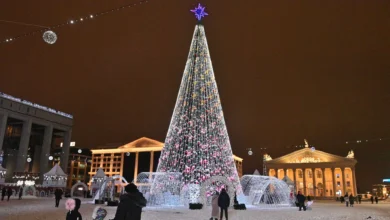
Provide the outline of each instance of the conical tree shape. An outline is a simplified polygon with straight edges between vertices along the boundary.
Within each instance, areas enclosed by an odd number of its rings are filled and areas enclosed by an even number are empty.
[[[225,176],[232,182],[237,191],[241,191],[238,175],[234,161],[231,147],[216,83],[204,29],[203,25],[197,24],[195,29],[178,96],[163,150],[162,149],[157,172],[182,172],[185,184],[199,184],[213,176]]]

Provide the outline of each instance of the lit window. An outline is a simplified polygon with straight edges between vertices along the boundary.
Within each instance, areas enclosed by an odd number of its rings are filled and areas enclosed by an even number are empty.
[[[340,178],[340,174],[336,174],[336,178]]]
[[[339,188],[340,186],[340,182],[338,180],[337,185]]]
[[[349,178],[349,174],[346,174],[346,178]]]
[[[346,183],[347,187],[350,187],[351,186],[350,181],[347,181],[347,185]]]

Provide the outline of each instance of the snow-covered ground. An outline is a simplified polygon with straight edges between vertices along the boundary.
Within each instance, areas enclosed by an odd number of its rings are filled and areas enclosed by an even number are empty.
[[[304,220],[329,219],[327,220],[348,219],[352,220],[367,219],[370,215],[372,219],[390,219],[390,203],[371,204],[366,202],[362,204],[355,204],[355,207],[349,209],[339,202],[331,201],[321,201],[315,202],[312,211],[300,212],[295,208],[282,209],[262,210],[251,207],[246,210],[229,210],[229,220],[257,220],[261,219],[272,220]],[[0,201],[0,220],[22,220],[26,219],[33,220],[65,220],[66,211],[64,207],[65,199],[61,200],[59,209],[54,207],[54,199],[43,198],[25,198],[22,200],[13,199],[9,202],[5,201]],[[183,220],[209,220],[211,209],[208,207],[202,210],[190,210],[186,208],[145,208],[141,218],[144,220],[172,220],[176,219]],[[91,200],[83,200],[80,211],[84,220],[91,220],[92,212],[96,206],[87,202]],[[111,215],[116,211],[114,206],[109,211]]]

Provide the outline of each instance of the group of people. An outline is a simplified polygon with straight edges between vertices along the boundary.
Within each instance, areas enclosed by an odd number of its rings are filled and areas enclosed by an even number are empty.
[[[125,187],[126,193],[120,197],[120,202],[118,206],[116,211],[115,218],[110,220],[141,220],[142,207],[145,207],[147,202],[143,195],[132,182]],[[225,215],[225,220],[228,220],[228,208],[230,205],[230,197],[227,193],[225,189],[221,189],[221,193],[216,192],[212,197],[212,211],[210,220],[218,220],[218,218],[222,220]],[[81,206],[81,200],[77,199],[67,199],[65,206],[67,210],[66,220],[83,220],[79,210]],[[110,219],[105,219],[107,215],[107,210],[99,206],[94,209],[92,217],[95,220],[108,220]],[[56,207],[58,207],[59,200],[61,199],[62,191],[55,191],[56,201]]]
[[[223,213],[225,213],[225,216],[226,220],[228,220],[228,208],[230,205],[230,197],[227,193],[225,189],[222,189],[220,195],[217,191],[212,197],[212,211],[210,220],[218,220],[218,215],[220,218],[220,220],[224,219],[223,218]]]
[[[9,201],[11,196],[12,196],[13,192],[12,188],[5,189],[7,188],[5,187],[3,187],[1,191],[1,200],[2,202],[7,195],[7,201]],[[18,191],[15,192],[19,194],[19,200],[23,199],[22,198],[23,193],[23,189],[21,186]],[[16,193],[15,196],[17,195]]]
[[[141,220],[141,216],[142,208],[146,206],[146,200],[141,192],[137,188],[133,183],[129,183],[125,188],[126,193],[120,197],[120,202],[117,208],[114,220]],[[67,211],[66,220],[82,220],[82,217],[79,211],[81,204],[81,200],[77,199],[68,199],[65,204]],[[92,216],[94,220],[108,220],[104,218],[107,216],[107,210],[101,207],[96,207]],[[57,206],[57,197],[56,199],[56,208]]]
[[[348,195],[348,194],[349,193],[345,194],[344,199],[346,206],[347,207],[353,207],[353,206],[355,202],[355,198],[352,194]],[[358,198],[358,203],[361,203],[361,199],[359,200]]]

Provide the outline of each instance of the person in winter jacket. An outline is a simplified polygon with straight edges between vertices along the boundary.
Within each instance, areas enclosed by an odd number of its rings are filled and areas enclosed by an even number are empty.
[[[306,210],[305,202],[306,198],[301,192],[302,191],[298,191],[298,195],[296,196],[298,203],[299,207],[299,211],[303,210],[302,209],[302,207],[305,212]]]
[[[8,198],[7,200],[8,202],[12,194],[13,193],[11,188],[8,188],[7,193]]]
[[[2,188],[2,192],[1,197],[2,195],[1,200],[3,201],[6,194],[6,192],[7,192],[5,187]]]
[[[114,220],[141,220],[141,216],[142,208],[145,207],[147,202],[142,193],[138,191],[137,187],[133,183],[129,183],[125,188],[126,193],[121,196],[120,198],[120,202],[117,209]]]
[[[230,205],[230,198],[225,189],[222,189],[218,199],[218,205],[220,208],[221,209],[220,214],[220,220],[224,219],[223,218],[223,212],[225,212],[226,220],[228,220],[228,208]]]
[[[375,200],[375,201],[377,205],[379,200],[377,196],[376,195]]]
[[[349,205],[349,199],[348,194],[345,194],[344,199],[346,206],[347,208]]]
[[[355,199],[352,194],[349,196],[349,201],[350,207],[353,207]]]
[[[218,220],[219,215],[219,211],[218,202],[219,194],[217,191],[212,197],[212,211],[210,220]]]
[[[55,193],[55,207],[58,207],[61,199],[62,199],[62,190],[58,189],[56,189],[54,195]]]
[[[78,210],[80,210],[79,209],[81,205],[81,200],[76,198],[77,199],[69,199],[67,200],[65,205],[68,212],[66,216],[66,220],[82,220],[82,217]]]
[[[19,200],[23,199],[22,198],[23,193],[23,189],[22,186],[19,190]]]
[[[372,195],[370,199],[372,203],[373,205],[374,203],[374,197]]]

